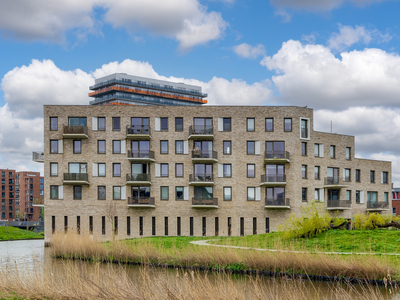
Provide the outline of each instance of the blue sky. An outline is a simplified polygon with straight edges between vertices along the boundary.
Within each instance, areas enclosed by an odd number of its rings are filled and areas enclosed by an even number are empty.
[[[396,141],[400,136],[400,37],[399,24],[400,2],[395,0],[245,0],[130,0],[62,0],[57,1],[21,0],[0,2],[0,167],[43,170],[29,160],[31,151],[43,149],[42,104],[88,104],[88,87],[97,77],[116,72],[199,84],[208,95],[210,104],[265,105],[306,105],[315,109],[315,130],[329,131],[332,119],[335,132],[356,135],[356,154],[361,157],[393,161],[393,181],[400,183],[400,153]]]

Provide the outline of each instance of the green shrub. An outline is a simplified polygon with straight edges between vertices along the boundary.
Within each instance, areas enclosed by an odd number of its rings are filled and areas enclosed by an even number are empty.
[[[379,227],[391,222],[400,222],[400,217],[394,216],[387,214],[382,215],[378,213],[372,213],[362,214],[360,213],[354,216],[354,228],[357,229],[368,230],[375,229],[379,228]]]

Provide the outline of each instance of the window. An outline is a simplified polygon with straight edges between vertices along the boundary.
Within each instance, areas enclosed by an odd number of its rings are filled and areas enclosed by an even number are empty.
[[[98,154],[105,154],[106,152],[106,141],[104,140],[98,140]]]
[[[231,131],[231,118],[223,118],[223,131]]]
[[[183,141],[181,140],[176,140],[175,143],[175,154],[183,154]]]
[[[284,131],[287,132],[291,132],[292,130],[292,118],[284,118]]]
[[[177,217],[177,236],[181,236],[181,217]]]
[[[202,217],[202,236],[206,236],[206,217]]]
[[[304,118],[300,118],[300,138],[303,139],[309,139],[309,119]]]
[[[127,224],[126,222],[127,226],[127,235],[130,236],[131,234],[131,220],[130,216],[127,216]]]
[[[176,163],[175,166],[175,177],[183,177],[184,169],[183,171],[184,167],[183,163]]]
[[[314,153],[315,157],[324,157],[324,149],[323,144],[315,144],[314,147]]]
[[[215,236],[218,236],[219,234],[219,218],[217,217],[215,217]]]
[[[273,122],[273,118],[266,118],[265,121],[265,131],[269,132],[273,132],[274,130]]]
[[[376,192],[367,192],[367,201],[370,202],[377,202],[378,197],[378,193]]]
[[[307,156],[307,142],[302,142],[301,145],[302,154],[303,156]]]
[[[98,130],[101,131],[105,131],[106,127],[105,117],[99,117],[97,118],[98,122]]]
[[[55,162],[51,163],[50,164],[50,176],[58,176],[58,163],[53,163]]]
[[[76,200],[81,200],[82,198],[82,186],[73,186],[73,199]]]
[[[165,232],[165,236],[168,236],[168,217],[164,217],[164,224]]]
[[[244,219],[242,216],[240,219],[240,236],[244,236]]]
[[[121,141],[119,140],[113,140],[113,153],[116,154],[120,154],[121,152]]]
[[[307,165],[302,165],[302,177],[303,179],[307,179]]]
[[[98,163],[98,176],[101,177],[105,177],[106,175],[106,164],[104,163]]]
[[[58,117],[50,117],[50,130],[53,131],[57,131],[58,129]]]
[[[223,141],[223,154],[226,155],[230,155],[231,153],[231,141]]]
[[[81,152],[81,140],[74,140],[73,143],[73,153],[76,154],[80,154]]]
[[[384,184],[388,184],[388,172],[382,172],[382,183]]]
[[[335,146],[331,145],[330,148],[330,158],[334,159],[335,157]]]
[[[98,200],[106,200],[106,186],[98,186]]]
[[[112,120],[112,130],[115,131],[119,131],[121,130],[120,117],[113,117]]]
[[[120,177],[121,175],[121,164],[119,163],[113,163],[113,176],[116,177]]]
[[[254,155],[255,153],[255,141],[247,141],[247,154],[250,155]]]
[[[231,232],[232,226],[231,217],[228,217],[228,223],[227,221],[228,229],[228,236],[231,236]]]
[[[356,169],[356,182],[360,182],[361,174],[359,173],[361,173],[360,169]]]
[[[230,177],[232,176],[231,171],[231,164],[223,164],[223,177]]]
[[[113,199],[116,200],[120,200],[121,198],[121,186],[114,186],[113,189]]]
[[[247,118],[247,131],[253,132],[254,130],[255,132],[255,119],[253,118]]]
[[[143,234],[143,218],[141,215],[139,218],[139,233],[141,237]]]
[[[360,203],[360,191],[356,191],[356,195],[355,193],[356,197],[356,203]]]
[[[320,196],[320,189],[315,189],[315,200],[319,200],[318,201],[321,199]]]
[[[265,155],[267,155],[265,157],[269,159],[270,158],[289,158],[286,156],[285,149],[285,142],[283,141],[266,141],[265,144],[266,151]]]
[[[346,190],[346,199],[347,201],[351,201],[351,190]]]
[[[161,177],[167,177],[169,176],[168,163],[162,163],[161,165],[160,163]]]
[[[59,187],[54,185],[51,185],[50,188],[50,199],[59,199]]]
[[[253,235],[257,234],[257,218],[254,217],[253,220]]]
[[[89,216],[89,234],[92,235],[93,233],[93,216]]]
[[[181,186],[177,186],[176,189],[176,200],[183,200],[184,198],[184,188]]]
[[[105,235],[106,231],[106,221],[105,216],[102,216],[102,235]]]
[[[183,119],[182,117],[179,117],[175,118],[175,131],[183,131]]]
[[[168,142],[167,140],[163,140],[161,141],[160,142],[160,153],[163,154],[168,154]]]
[[[307,188],[302,188],[302,200],[303,202],[307,202]]]
[[[351,169],[344,169],[344,179],[343,177],[344,182],[350,182],[351,180]]]
[[[87,164],[85,163],[68,163],[69,173],[82,174],[86,174],[87,172]]]
[[[162,117],[164,118],[160,118],[160,130],[163,131],[168,131],[168,118],[166,117]]]
[[[86,117],[69,117],[68,120],[68,125],[71,126],[85,126],[87,125],[87,121]]]
[[[190,236],[193,236],[194,228],[194,222],[193,217],[190,217]]]
[[[392,207],[392,214],[396,216],[397,215],[396,208],[397,207]]]
[[[320,167],[319,166],[315,166],[315,179],[318,180],[320,179]]]
[[[161,186],[160,189],[160,199],[163,200],[169,200],[169,187],[167,186]]]
[[[255,164],[247,164],[247,177],[250,178],[254,178],[255,176]]]
[[[346,158],[347,160],[351,160],[351,148],[350,147],[346,147]]]
[[[371,183],[375,183],[375,171],[371,170],[370,173],[370,181]]]
[[[388,202],[388,192],[384,192],[384,202]]]
[[[64,232],[67,233],[68,229],[68,216],[64,216]]]
[[[58,153],[58,140],[50,140],[50,153],[55,154],[53,153]]]
[[[255,187],[248,187],[247,190],[247,200],[250,201],[254,201],[255,199]]]
[[[232,187],[223,187],[223,200],[226,201],[231,201],[232,199]]]
[[[133,117],[131,119],[131,125],[128,129],[128,132],[136,134],[148,134],[150,133],[149,118]]]

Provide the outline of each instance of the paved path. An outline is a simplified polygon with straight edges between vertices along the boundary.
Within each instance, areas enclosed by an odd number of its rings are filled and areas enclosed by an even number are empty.
[[[321,254],[342,255],[381,255],[400,256],[400,253],[366,253],[360,252],[362,253],[348,252],[310,252],[304,251],[282,250],[272,249],[254,248],[250,247],[232,246],[225,245],[211,244],[207,243],[210,241],[216,241],[214,240],[199,240],[197,241],[191,241],[190,243],[195,245],[204,246],[208,246],[226,248],[231,248],[249,250],[265,251],[274,252],[296,253],[304,253]]]

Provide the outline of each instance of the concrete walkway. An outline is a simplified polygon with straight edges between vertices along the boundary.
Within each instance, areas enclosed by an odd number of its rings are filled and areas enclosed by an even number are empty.
[[[314,254],[320,254],[341,255],[381,255],[400,256],[400,253],[366,253],[360,252],[362,253],[348,252],[310,252],[304,251],[282,250],[272,249],[254,248],[250,247],[232,246],[225,245],[211,244],[207,243],[210,241],[217,241],[215,240],[201,240],[197,241],[191,241],[190,243],[195,245],[204,246],[208,246],[226,248],[231,248],[247,250],[255,250],[260,251],[279,252],[289,253]]]

